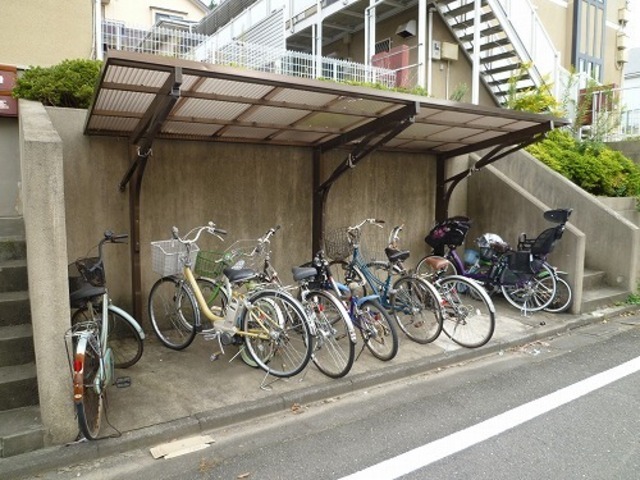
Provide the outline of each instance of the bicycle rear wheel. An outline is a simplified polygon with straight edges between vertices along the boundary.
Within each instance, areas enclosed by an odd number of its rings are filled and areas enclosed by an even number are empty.
[[[418,343],[425,344],[432,342],[440,335],[442,328],[441,308],[439,295],[432,285],[421,279],[410,277],[402,277],[394,283],[393,288],[394,293],[392,299],[391,311],[401,330],[412,340]]]
[[[560,313],[568,310],[571,305],[572,299],[572,290],[569,284],[562,278],[556,276],[556,293],[551,303],[544,310],[551,313]]]
[[[247,300],[251,306],[241,310],[241,316],[238,323],[242,326],[241,332],[245,339],[245,346],[253,360],[264,371],[274,376],[284,378],[293,376],[299,373],[307,366],[312,354],[312,340],[308,323],[303,307],[291,296],[283,292],[272,290],[262,290],[250,296]]]
[[[199,312],[192,293],[179,279],[170,276],[161,278],[153,285],[149,297],[148,307],[150,320],[154,331],[160,341],[169,348],[176,350],[182,350],[191,344],[196,334],[196,320]]]
[[[399,341],[395,327],[388,314],[382,307],[378,301],[372,300],[366,300],[357,309],[357,324],[365,344],[373,356],[383,361],[388,361],[394,358],[397,354]]]
[[[103,407],[103,400],[105,393],[104,385],[100,376],[101,367],[100,342],[97,333],[88,331],[80,334],[75,347],[73,363],[73,376],[74,400],[79,428],[83,436],[90,441],[98,438],[100,430]]]
[[[490,298],[484,289],[474,280],[455,275],[437,281],[436,285],[443,300],[443,331],[454,342],[464,347],[475,348],[485,345],[491,338],[495,329],[495,308]]]
[[[510,271],[506,272],[506,277],[509,278],[509,283],[500,285],[504,297],[510,304],[524,312],[533,312],[542,310],[551,304],[555,296],[556,290],[556,278],[554,273],[548,265],[543,264],[538,272],[534,273],[522,274]]]
[[[107,344],[111,349],[114,359],[114,364],[115,368],[128,368],[138,362],[143,353],[143,341],[137,329],[132,325],[119,313],[113,310],[110,305],[108,312],[108,337]],[[72,320],[72,325],[84,322],[95,321],[100,318],[100,312],[94,309],[94,316],[92,316],[87,308],[82,308],[73,313]]]
[[[313,338],[313,347],[312,360],[320,372],[332,378],[341,378],[349,372],[354,362],[355,354],[355,344],[351,341],[348,314],[338,299],[328,292],[320,290],[313,290],[307,293],[305,300],[305,307],[310,311],[312,320],[315,325],[315,334]]]

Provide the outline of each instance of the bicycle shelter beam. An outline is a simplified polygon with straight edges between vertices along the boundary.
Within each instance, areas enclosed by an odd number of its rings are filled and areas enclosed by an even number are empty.
[[[151,146],[166,119],[180,96],[180,87],[182,83],[182,71],[181,67],[175,67],[154,98],[130,136],[132,162],[128,170],[119,185],[120,191],[124,191],[125,187],[129,184],[129,203],[130,241],[133,311],[134,318],[141,319],[142,311],[142,283],[140,253],[140,195],[142,181],[148,158],[151,154]],[[137,148],[133,147],[137,143]]]
[[[415,117],[419,110],[419,103],[416,102],[401,108],[375,120],[356,128],[326,142],[314,149],[313,157],[314,173],[313,177],[314,185],[313,213],[312,228],[313,233],[312,246],[314,255],[320,248],[321,240],[324,234],[326,200],[331,187],[344,173],[353,168],[366,156],[385,144],[414,123]],[[363,138],[354,147],[344,162],[340,164],[324,182],[320,185],[322,154],[329,150],[346,144],[359,138]],[[374,140],[381,135],[384,135],[375,142]]]
[[[505,141],[496,146],[479,160],[470,168],[445,179],[445,164],[446,160],[455,156],[476,151],[483,148],[496,145],[496,139],[491,139],[485,142],[483,146],[479,144],[472,150],[468,146],[438,156],[436,174],[437,178],[436,215],[436,221],[442,221],[448,217],[449,203],[454,189],[460,182],[484,167],[508,155],[542,139],[547,132],[553,129],[553,122],[531,127],[516,134],[505,135],[499,138]]]

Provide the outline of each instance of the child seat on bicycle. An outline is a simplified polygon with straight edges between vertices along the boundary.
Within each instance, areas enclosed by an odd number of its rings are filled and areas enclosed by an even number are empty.
[[[454,216],[436,224],[425,238],[425,242],[434,248],[452,245],[459,246],[463,244],[467,233],[471,226],[471,221],[468,217],[462,216]]]

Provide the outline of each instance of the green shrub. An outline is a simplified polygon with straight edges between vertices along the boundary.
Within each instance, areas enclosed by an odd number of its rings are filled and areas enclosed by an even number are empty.
[[[640,196],[640,167],[621,153],[611,149],[602,143],[575,140],[568,130],[553,130],[544,140],[528,147],[527,151],[554,170],[566,177],[586,191],[594,195],[607,196]]]
[[[65,60],[59,64],[49,67],[33,67],[28,70],[19,78],[13,91],[13,97],[39,101],[45,105],[52,106],[75,108],[88,108],[90,104],[100,74],[101,62],[96,60],[76,59],[74,60]]]

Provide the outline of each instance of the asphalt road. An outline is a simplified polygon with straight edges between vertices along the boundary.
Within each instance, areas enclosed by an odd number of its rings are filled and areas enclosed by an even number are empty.
[[[555,339],[496,354],[478,360],[314,404],[295,406],[290,411],[210,433],[215,442],[205,449],[171,459],[153,459],[148,448],[40,474],[39,479],[83,478],[88,479],[134,478],[139,479],[339,479],[362,472],[350,478],[393,478],[406,472],[404,479],[640,479],[640,360],[640,325],[604,324],[586,327]],[[385,466],[379,463],[396,458]]]

